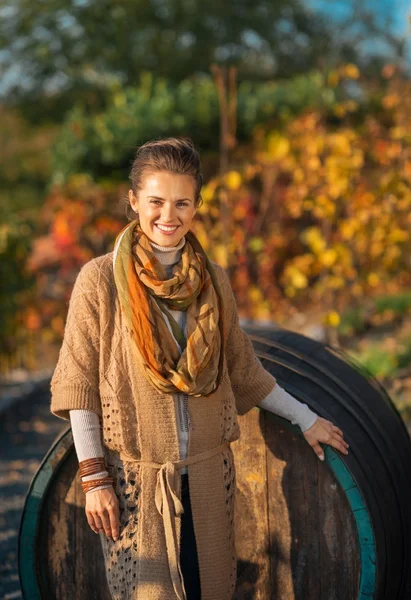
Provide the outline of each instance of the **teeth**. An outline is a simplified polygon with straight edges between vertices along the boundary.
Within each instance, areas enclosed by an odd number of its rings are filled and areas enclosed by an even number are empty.
[[[162,226],[158,224],[157,223],[157,227],[164,230],[165,231],[172,231],[176,229],[177,229],[177,225],[176,227],[170,227]]]

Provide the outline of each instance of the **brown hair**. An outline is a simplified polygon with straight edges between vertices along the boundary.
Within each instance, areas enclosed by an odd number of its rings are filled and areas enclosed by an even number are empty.
[[[178,174],[191,176],[194,180],[195,184],[195,206],[198,207],[202,205],[201,189],[203,184],[203,176],[201,172],[201,165],[199,153],[195,148],[193,141],[189,138],[177,137],[171,137],[158,140],[149,141],[139,147],[133,161],[129,177],[132,183],[132,188],[134,195],[137,195],[143,184],[144,175],[148,172],[165,171],[169,171]],[[129,220],[133,220],[137,216],[130,204],[128,198],[126,198],[126,215]]]

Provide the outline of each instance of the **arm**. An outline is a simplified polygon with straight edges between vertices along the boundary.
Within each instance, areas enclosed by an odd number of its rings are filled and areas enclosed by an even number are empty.
[[[69,420],[69,410],[74,409],[84,409],[91,410],[102,416],[99,392],[99,355],[100,335],[99,312],[99,268],[93,259],[83,266],[75,282],[71,296],[66,322],[64,336],[57,363],[51,382],[51,412],[60,418]]]
[[[318,417],[318,415],[311,410],[308,405],[300,402],[285,390],[281,387],[277,383],[272,391],[257,405],[260,407],[285,418],[294,424],[298,424],[303,432],[309,429],[314,424]]]
[[[107,483],[94,487],[86,492],[86,515],[88,523],[93,531],[97,533],[104,530],[107,536],[111,536],[113,540],[118,540],[119,530],[119,504],[112,485]],[[77,455],[79,462],[91,458],[104,457],[101,439],[100,420],[97,414],[88,410],[70,410],[69,414],[71,423],[74,442]],[[100,471],[81,478],[83,482],[107,476],[108,471]],[[105,488],[109,491],[104,492]]]
[[[82,410],[70,410],[70,418],[74,443],[79,463],[84,460],[91,458],[104,456],[101,440],[100,418],[94,411]],[[100,471],[88,476],[82,477],[83,482],[97,478],[108,476],[108,471]],[[93,492],[99,489],[111,488],[111,484],[106,484],[94,488],[85,494]]]
[[[235,397],[238,415],[243,415],[260,402],[273,390],[276,380],[263,366],[254,351],[250,337],[240,328],[236,301],[227,275],[222,267],[218,267],[220,278],[220,287],[223,299],[225,329],[226,333],[226,354],[227,366],[233,392]]]

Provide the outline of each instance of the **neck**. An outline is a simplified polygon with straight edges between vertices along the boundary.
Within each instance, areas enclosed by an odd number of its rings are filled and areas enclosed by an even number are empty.
[[[176,246],[162,246],[151,241],[150,243],[156,256],[161,263],[165,265],[177,263],[181,258],[182,250],[184,246],[186,241],[184,235]]]

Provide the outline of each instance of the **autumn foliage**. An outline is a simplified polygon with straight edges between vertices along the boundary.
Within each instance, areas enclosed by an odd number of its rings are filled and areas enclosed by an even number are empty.
[[[388,85],[373,111],[359,118],[360,106],[350,99],[334,106],[335,119],[318,111],[309,111],[292,120],[281,130],[254,130],[252,145],[242,163],[223,176],[210,179],[203,191],[202,222],[196,226],[201,241],[232,274],[232,283],[243,312],[254,317],[282,321],[291,306],[322,305],[330,325],[338,325],[340,311],[362,303],[367,296],[378,294],[395,294],[411,285],[411,125],[410,120],[411,86],[387,69]],[[337,86],[342,77],[359,77],[358,70],[351,66],[331,74]],[[223,204],[226,218],[221,217]]]
[[[367,297],[404,291],[411,286],[411,83],[405,80],[390,66],[383,71],[385,85],[369,91],[371,100],[366,104],[348,97],[335,103],[331,109],[310,109],[270,126],[256,126],[248,143],[238,146],[233,154],[229,171],[210,178],[203,187],[203,205],[197,213],[193,228],[209,255],[228,270],[241,314],[285,324],[288,316],[296,307],[321,306],[327,325],[337,327],[343,310],[363,304]],[[123,200],[129,185],[94,183],[90,177],[80,174],[72,177],[67,185],[54,187],[44,204],[29,266],[37,281],[30,306],[26,309],[29,320],[50,331],[53,339],[61,337],[71,287],[80,265],[94,256],[111,250],[115,235],[126,222]],[[348,81],[358,82],[362,76],[354,65],[346,65],[329,74],[327,85],[337,87]]]

